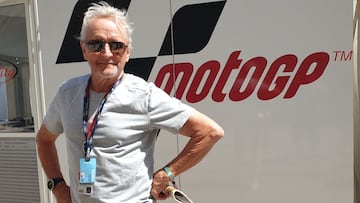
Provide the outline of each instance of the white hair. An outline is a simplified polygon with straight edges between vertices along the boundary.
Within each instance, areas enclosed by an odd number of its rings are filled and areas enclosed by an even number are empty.
[[[121,32],[124,32],[128,42],[127,42],[129,47],[131,47],[132,41],[132,37],[131,37],[133,29],[131,26],[131,24],[128,20],[128,18],[125,10],[122,10],[109,5],[106,1],[102,1],[98,3],[92,3],[91,5],[85,13],[84,15],[83,22],[80,34],[80,40],[83,41],[85,40],[86,34],[90,25],[90,22],[93,18],[106,17],[112,18],[113,20],[117,25],[120,29]]]

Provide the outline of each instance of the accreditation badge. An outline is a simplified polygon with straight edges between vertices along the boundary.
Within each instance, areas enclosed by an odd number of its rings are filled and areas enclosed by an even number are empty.
[[[86,158],[81,158],[80,161],[79,183],[79,187],[78,190],[80,194],[88,195],[92,195],[93,193],[93,186],[95,182],[96,172],[96,160],[95,158],[91,158],[88,160],[84,159]]]

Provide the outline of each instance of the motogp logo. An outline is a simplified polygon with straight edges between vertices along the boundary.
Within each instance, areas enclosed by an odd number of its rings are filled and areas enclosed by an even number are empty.
[[[154,83],[159,87],[164,86],[164,90],[169,94],[174,88],[174,77],[176,82],[181,75],[179,84],[176,90],[175,96],[181,100],[188,85],[190,85],[186,94],[186,100],[192,103],[201,102],[210,92],[211,88],[215,85],[212,94],[212,100],[216,102],[222,102],[227,95],[231,101],[240,101],[246,99],[254,92],[256,87],[260,85],[257,92],[257,97],[262,100],[269,100],[275,98],[285,90],[284,100],[294,97],[300,87],[313,82],[320,78],[327,66],[330,58],[328,53],[324,52],[319,52],[311,54],[299,63],[297,56],[290,54],[285,55],[278,58],[270,64],[266,58],[261,56],[252,58],[244,62],[240,57],[241,51],[234,51],[229,57],[223,68],[219,62],[214,60],[206,62],[202,65],[194,73],[194,66],[190,63],[182,63],[165,65],[160,70]],[[235,80],[232,84],[229,92],[224,91],[225,85],[230,82],[229,77],[234,71],[237,75]],[[289,87],[285,89],[287,83],[290,83]],[[261,82],[260,79],[264,74],[264,78]],[[188,81],[193,76],[192,82]]]
[[[173,15],[157,55],[138,58],[131,58],[125,67],[125,71],[139,76],[148,81],[150,73],[155,70],[159,70],[154,83],[169,94],[175,91],[174,96],[180,99],[186,99],[187,102],[194,103],[200,102],[210,95],[213,102],[223,102],[227,96],[229,100],[236,102],[245,100],[255,93],[260,100],[272,100],[284,92],[283,99],[289,99],[295,96],[300,87],[314,82],[322,76],[329,62],[329,54],[325,52],[318,52],[310,54],[303,59],[299,59],[296,55],[292,54],[283,55],[272,61],[262,56],[258,56],[247,60],[241,59],[240,55],[242,50],[233,51],[223,65],[216,59],[205,62],[199,67],[194,67],[192,63],[185,61],[181,63],[161,65],[160,69],[154,66],[157,58],[163,56],[197,53],[206,47],[210,39],[227,1],[216,1],[213,2],[185,5],[177,10]],[[56,63],[83,62],[81,50],[75,36],[79,36],[83,15],[90,3],[98,1],[79,0],[75,6]],[[107,0],[110,4],[122,9],[128,9],[131,1]],[[236,76],[233,82],[230,76]]]

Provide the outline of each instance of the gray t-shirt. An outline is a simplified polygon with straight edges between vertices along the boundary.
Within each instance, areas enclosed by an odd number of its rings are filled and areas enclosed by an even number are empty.
[[[155,142],[160,128],[176,134],[188,119],[194,109],[175,98],[171,97],[152,83],[149,83],[138,77],[127,73],[120,83],[109,96],[103,108],[94,134],[93,148],[90,155],[96,158],[97,163],[96,180],[92,196],[82,195],[77,192],[79,181],[79,160],[84,157],[83,144],[86,135],[82,132],[83,120],[83,101],[89,74],[74,78],[62,84],[53,100],[45,117],[44,122],[49,131],[57,135],[62,134],[66,135],[71,192],[73,203],[120,203],[153,202],[150,198],[150,192],[154,167],[153,155]],[[98,93],[90,91],[90,107],[89,116],[91,121],[105,93]]]

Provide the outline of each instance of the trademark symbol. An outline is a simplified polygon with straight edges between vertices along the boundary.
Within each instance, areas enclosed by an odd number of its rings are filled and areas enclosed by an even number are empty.
[[[333,51],[334,55],[334,61],[351,61],[352,59],[352,55],[353,51],[351,50],[352,51],[336,50],[338,51]]]

